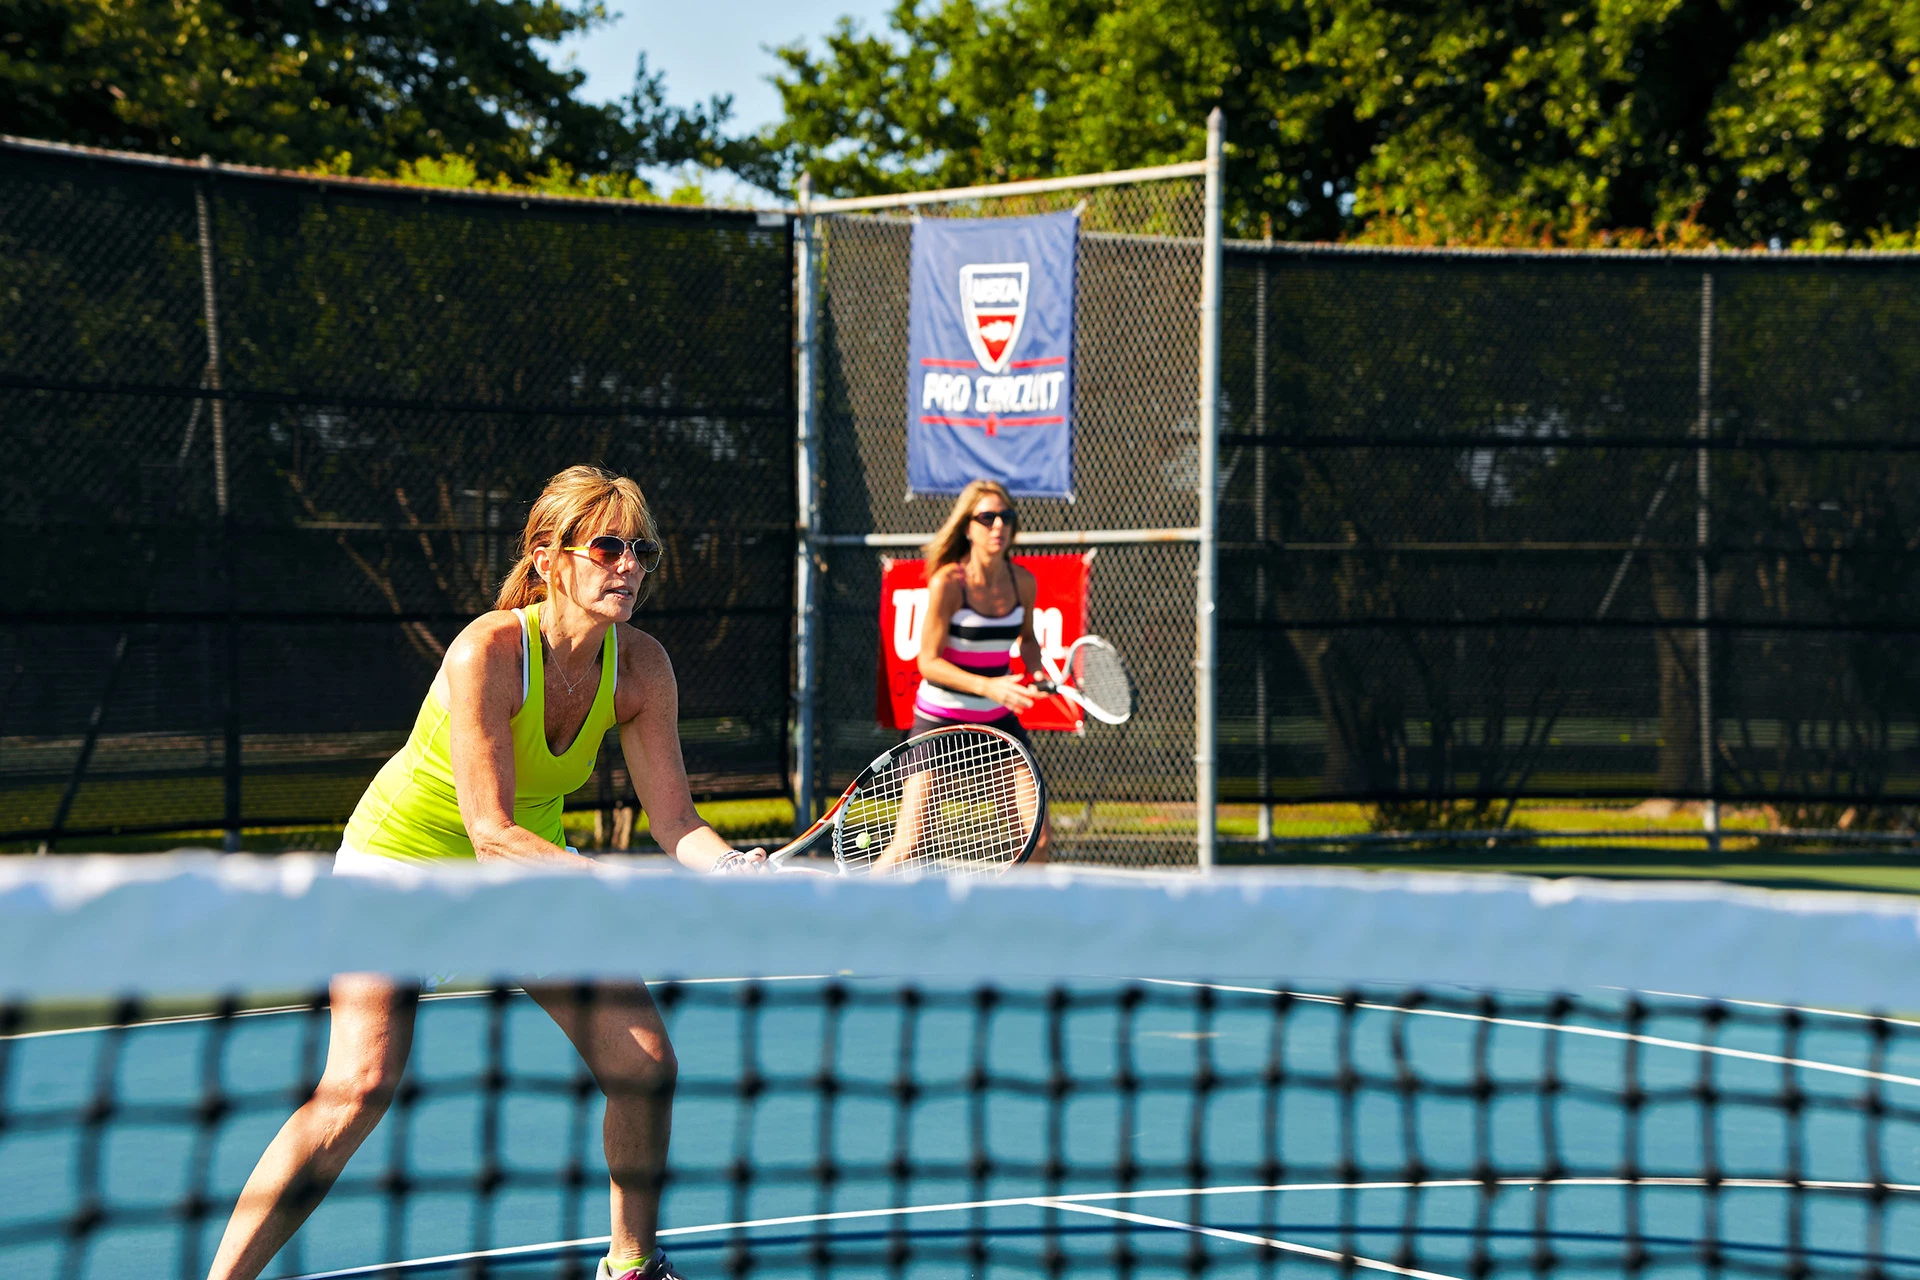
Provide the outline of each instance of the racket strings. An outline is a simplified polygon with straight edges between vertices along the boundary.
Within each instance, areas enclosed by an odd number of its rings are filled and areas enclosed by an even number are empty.
[[[1030,766],[1018,748],[1002,740],[971,733],[943,735],[903,753],[852,796],[838,830],[837,846],[843,861],[852,869],[871,868],[883,873],[995,874],[1019,859],[1038,820],[1038,788]]]
[[[1076,651],[1073,658],[1072,681],[1086,704],[1115,717],[1123,719],[1131,715],[1131,687],[1118,652],[1110,648],[1088,645]]]

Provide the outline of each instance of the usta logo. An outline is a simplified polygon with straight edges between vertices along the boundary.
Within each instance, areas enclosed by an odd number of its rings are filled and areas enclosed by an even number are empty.
[[[1013,355],[1027,314],[1030,270],[1028,262],[1011,263],[979,263],[964,265],[959,272],[960,299],[967,339],[981,368],[990,374],[1004,373]]]

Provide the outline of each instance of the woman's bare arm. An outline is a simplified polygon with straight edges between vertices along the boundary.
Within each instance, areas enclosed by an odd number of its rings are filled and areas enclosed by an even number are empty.
[[[709,871],[735,851],[699,816],[691,799],[678,732],[677,685],[669,657],[656,639],[628,626],[619,633],[621,695],[616,702],[621,746],[630,776],[656,843],[682,863],[698,871]]]
[[[1041,660],[1042,654],[1035,630],[1035,607],[1037,599],[1037,582],[1030,570],[1014,565],[1017,594],[1023,607],[1023,618],[1018,642],[1021,660],[1028,675],[1038,678],[1046,674]]]
[[[445,665],[452,770],[460,812],[479,861],[503,860],[566,867],[590,868],[592,862],[553,844],[514,821],[513,804],[515,781],[511,720],[520,704],[522,631],[514,614],[491,614],[468,627],[450,648]]]

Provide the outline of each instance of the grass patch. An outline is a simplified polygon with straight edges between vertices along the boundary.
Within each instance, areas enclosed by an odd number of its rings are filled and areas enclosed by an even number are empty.
[[[1771,888],[1920,893],[1920,853],[1897,847],[1882,852],[1856,847],[1799,848],[1759,837],[1775,829],[1772,816],[1759,809],[1722,807],[1720,849],[1707,846],[1699,806],[1647,808],[1628,802],[1601,804],[1538,800],[1519,803],[1506,829],[1511,834],[1543,833],[1532,839],[1479,842],[1410,836],[1404,844],[1351,839],[1378,833],[1369,806],[1354,804],[1274,806],[1273,837],[1322,843],[1279,845],[1266,854],[1247,842],[1257,835],[1257,806],[1227,806],[1221,815],[1221,863],[1245,866],[1335,866],[1365,870],[1494,872],[1535,876],[1707,880]]]
[[[734,841],[759,840],[782,841],[791,834],[793,806],[786,798],[706,801],[695,807],[723,838]],[[193,850],[222,851],[225,831],[215,828],[156,834],[76,837],[63,841],[57,850],[63,854],[99,853],[140,854]],[[333,852],[340,846],[343,825],[315,824],[242,829],[241,851],[246,853]],[[581,850],[602,851],[603,841],[596,836],[596,810],[566,812],[562,822],[568,843]],[[630,842],[634,852],[647,852],[655,849],[646,817],[643,813],[636,822]],[[38,851],[38,841],[0,842],[0,854],[32,854]]]
[[[783,842],[792,834],[794,809],[790,800],[782,798],[699,801],[695,808],[720,836],[732,842],[756,841]],[[600,815],[593,811],[567,813],[565,823],[569,843],[582,850],[603,850],[607,845],[606,834],[599,829]],[[643,812],[637,817],[629,841],[629,850],[636,852],[647,852],[656,849],[647,815]]]
[[[1798,850],[1758,837],[1772,828],[1772,817],[1759,809],[1723,809],[1720,851],[1706,848],[1698,808],[1644,809],[1627,802],[1607,804],[1523,800],[1506,829],[1513,834],[1543,833],[1536,837],[1494,844],[1435,840],[1388,844],[1351,839],[1377,833],[1377,815],[1370,806],[1348,803],[1274,806],[1272,828],[1275,839],[1324,843],[1279,845],[1265,856],[1251,843],[1258,831],[1258,808],[1249,804],[1222,805],[1219,822],[1222,865],[1280,866],[1328,865],[1371,870],[1454,870],[1548,876],[1709,880],[1781,888],[1920,893],[1920,854],[1895,847],[1881,853],[1857,848]],[[1051,814],[1064,854],[1101,852],[1101,838],[1112,836],[1116,847],[1143,837],[1190,838],[1196,811],[1191,803],[1056,803]],[[704,801],[696,808],[721,836],[735,843],[777,846],[792,832],[793,809],[785,798]],[[134,854],[188,848],[220,849],[224,833],[216,829],[159,835],[90,838],[62,850]],[[242,844],[247,852],[331,851],[339,845],[340,827],[319,825],[248,829]],[[586,851],[604,851],[605,840],[596,834],[596,811],[568,812],[564,823],[569,842]],[[657,852],[645,814],[641,814],[628,841],[633,853]],[[14,845],[13,852],[32,852],[32,846]]]

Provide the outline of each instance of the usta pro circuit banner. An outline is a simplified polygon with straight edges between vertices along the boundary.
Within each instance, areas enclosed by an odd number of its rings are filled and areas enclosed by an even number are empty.
[[[920,219],[911,232],[907,460],[909,492],[951,495],[975,479],[998,479],[1014,496],[1071,497],[1073,492],[1072,353],[1078,219],[1073,213],[1004,219]]]
[[[883,560],[880,612],[880,656],[876,716],[881,727],[905,730],[911,727],[915,692],[921,679],[917,665],[928,598],[924,560]],[[1046,657],[1058,664],[1073,641],[1085,633],[1087,588],[1093,551],[1082,555],[1014,556],[1014,563],[1034,573],[1036,583],[1035,635]],[[1037,702],[1020,720],[1028,730],[1082,730],[1084,721],[1078,709],[1061,697],[1047,697]],[[1012,672],[1025,671],[1015,645]]]

